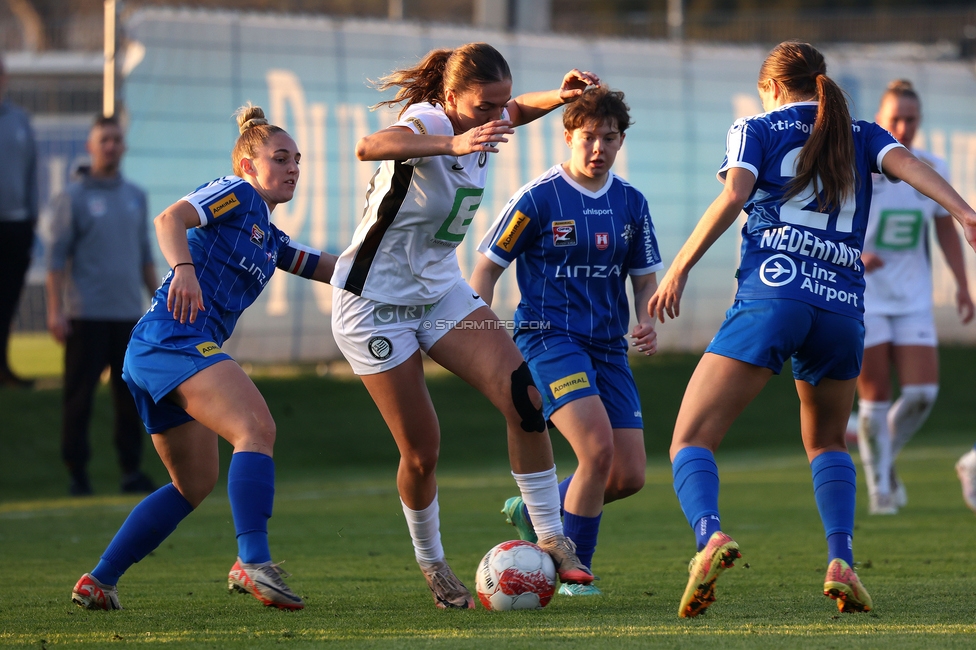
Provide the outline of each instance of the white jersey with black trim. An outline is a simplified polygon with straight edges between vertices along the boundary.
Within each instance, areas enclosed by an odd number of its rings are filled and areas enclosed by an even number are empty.
[[[462,278],[454,250],[462,241],[482,200],[487,174],[488,153],[476,152],[458,157],[446,155],[395,161],[383,161],[368,184],[363,218],[356,230],[351,244],[338,258],[331,285],[375,301],[399,305],[422,305],[435,303]],[[423,103],[411,105],[394,125],[409,128],[416,134],[454,136],[453,126],[442,107]]]
[[[866,286],[864,296],[865,313],[881,315],[901,315],[933,309],[931,263],[928,232],[934,218],[951,218],[942,207],[904,182],[893,182],[881,175],[873,175],[873,193],[866,233],[864,250],[879,256],[883,262],[883,266],[865,274]],[[932,167],[944,178],[948,178],[949,171],[945,161],[926,152],[913,150],[915,156]]]

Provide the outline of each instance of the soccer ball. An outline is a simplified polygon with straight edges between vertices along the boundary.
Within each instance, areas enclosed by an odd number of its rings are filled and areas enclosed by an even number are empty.
[[[514,540],[498,544],[487,553],[478,566],[476,578],[476,588],[479,599],[484,607],[489,610],[504,611],[520,609],[540,609],[546,606],[554,594],[556,573],[553,562],[549,555],[536,545],[528,541]]]

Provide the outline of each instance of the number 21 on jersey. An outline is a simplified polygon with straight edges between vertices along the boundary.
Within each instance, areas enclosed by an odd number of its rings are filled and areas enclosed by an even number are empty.
[[[821,230],[828,230],[830,214],[806,207],[815,202],[814,185],[812,180],[804,189],[781,205],[779,213],[781,222]],[[852,232],[856,201],[854,196],[851,192],[843,203],[837,217],[835,230],[839,232]],[[788,152],[782,159],[780,175],[785,178],[792,178],[796,176],[797,159],[802,147],[798,147]]]

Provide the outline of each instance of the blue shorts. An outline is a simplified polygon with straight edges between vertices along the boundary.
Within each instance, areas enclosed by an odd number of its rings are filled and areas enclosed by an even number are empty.
[[[864,332],[863,322],[851,317],[824,310],[804,302],[787,299],[765,299],[761,300],[737,300],[727,312],[725,320],[705,351],[770,369],[779,375],[787,358],[792,358],[794,378],[816,385],[823,379],[845,380],[856,378],[860,373],[863,352]]]
[[[180,384],[203,369],[224,360],[232,359],[207,334],[173,320],[149,320],[138,323],[132,332],[125,356],[123,367],[123,378],[134,398],[137,409],[148,433],[152,434],[161,432],[193,420],[187,412],[166,398]]]
[[[599,352],[589,351],[583,346],[569,342],[557,344],[546,349],[529,343],[532,334],[520,334],[515,340],[525,356],[535,383],[543,397],[544,418],[549,419],[555,411],[571,401],[590,395],[599,395],[608,415],[612,428],[626,428],[643,429],[640,399],[628,362],[626,352]]]

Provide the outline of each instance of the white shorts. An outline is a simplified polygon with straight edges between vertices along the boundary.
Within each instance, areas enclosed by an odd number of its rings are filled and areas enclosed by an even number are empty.
[[[930,310],[900,315],[888,315],[864,314],[865,336],[864,347],[868,348],[886,343],[890,343],[895,346],[918,346],[937,347],[937,335],[933,315]]]
[[[485,303],[462,278],[458,283],[433,305],[389,305],[361,297],[344,290],[336,289],[333,294],[332,331],[338,347],[357,375],[375,374],[389,370],[403,363],[419,349],[428,352],[435,343],[461,321]]]

